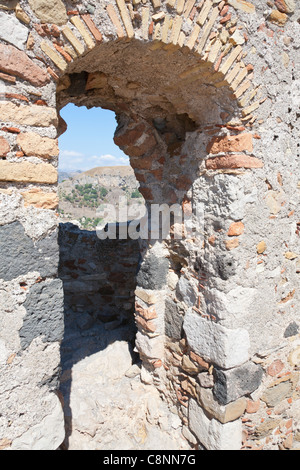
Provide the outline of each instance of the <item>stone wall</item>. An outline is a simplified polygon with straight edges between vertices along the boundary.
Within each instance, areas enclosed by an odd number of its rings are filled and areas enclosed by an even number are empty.
[[[111,327],[115,327],[128,323],[132,323],[134,318],[134,310],[136,278],[139,262],[139,242],[132,240],[101,240],[97,237],[97,233],[79,229],[78,227],[71,224],[61,224],[59,236],[60,258],[59,276],[63,283],[65,312],[72,311],[78,319],[78,324],[84,328],[96,321],[100,321]]]
[[[115,111],[119,119],[114,141],[128,154],[147,203],[179,204],[194,222],[197,231],[179,242],[171,238],[142,241],[142,262],[137,278],[135,315],[138,331],[135,345],[143,360],[144,375],[175,406],[186,425],[184,436],[208,449],[280,449],[299,448],[299,255],[299,8],[294,0],[251,2],[239,0],[194,0],[90,2],[84,1],[0,0],[0,153],[0,265],[1,317],[0,363],[3,370],[0,381],[0,448],[57,448],[63,440],[63,416],[56,392],[59,375],[59,348],[63,333],[63,286],[58,277],[57,182],[58,136],[67,129],[58,112],[69,102],[90,107],[98,106]]]

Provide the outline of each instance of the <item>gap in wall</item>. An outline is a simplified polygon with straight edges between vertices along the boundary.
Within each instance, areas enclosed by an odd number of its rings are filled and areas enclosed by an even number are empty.
[[[59,275],[64,285],[65,331],[61,349],[62,370],[60,391],[63,396],[66,427],[66,439],[61,449],[70,450],[91,445],[93,449],[98,449],[103,437],[96,437],[106,430],[101,424],[103,419],[109,423],[108,416],[103,418],[103,411],[99,402],[111,399],[113,389],[132,367],[139,372],[140,360],[134,349],[136,330],[134,315],[134,295],[140,252],[138,240],[100,240],[95,229],[102,221],[98,213],[103,204],[115,205],[120,197],[143,205],[143,199],[138,190],[139,185],[125,155],[112,143],[116,125],[114,113],[97,108],[90,110],[84,107],[78,108],[71,104],[62,110],[61,114],[69,128],[60,139],[59,189],[60,201],[59,211],[60,223],[59,239],[60,253]],[[116,445],[117,438],[112,432],[108,432]],[[101,387],[102,397],[98,396]]]

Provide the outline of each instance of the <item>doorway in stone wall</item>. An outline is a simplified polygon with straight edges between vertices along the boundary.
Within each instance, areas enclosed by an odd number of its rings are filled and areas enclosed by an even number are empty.
[[[233,119],[238,111],[230,90],[224,82],[224,75],[215,71],[211,65],[189,51],[170,47],[162,43],[149,44],[138,40],[119,40],[100,44],[68,66],[68,72],[57,81],[57,111],[61,110],[70,103],[80,107],[109,109],[116,113],[117,123],[114,141],[128,156],[147,206],[158,205],[177,206],[193,216],[193,209],[197,202],[194,191],[198,190],[199,205],[206,201],[206,191],[194,187],[195,181],[203,174],[203,186],[210,184],[207,160],[207,143],[223,129],[223,119]],[[181,267],[195,267],[196,258],[203,247],[202,239],[196,240],[192,237],[186,244],[148,238],[142,241],[141,260],[138,271],[135,315],[137,330],[135,346],[142,361],[141,370],[130,385],[132,391],[139,393],[141,384],[150,387],[133,401],[122,408],[120,398],[122,388],[113,403],[102,394],[104,376],[90,373],[90,357],[76,363],[84,369],[84,384],[90,380],[92,384],[90,395],[81,384],[79,388],[87,400],[94,394],[96,425],[74,431],[74,410],[78,410],[78,422],[86,423],[87,409],[86,400],[68,397],[67,401],[69,409],[65,409],[68,430],[67,449],[77,445],[76,438],[83,435],[89,440],[84,445],[103,445],[105,449],[120,448],[151,449],[181,449],[188,445],[186,440],[182,441],[182,424],[189,424],[186,414],[179,418],[178,408],[182,402],[178,398],[178,389],[177,371],[173,373],[165,369],[166,349],[166,335],[171,335],[171,341],[181,341],[183,313],[167,307],[166,295],[177,301],[175,288],[169,278],[170,272],[175,271],[176,284],[182,274]],[[65,370],[62,375],[61,387],[70,380],[70,374],[74,383],[75,368]],[[99,360],[101,364],[107,364],[109,374],[116,372],[114,364],[116,355],[112,355],[108,361]],[[172,402],[174,413],[169,413],[166,403],[160,400],[158,390]],[[183,278],[182,287],[189,306],[192,293]],[[114,421],[110,410],[125,409],[121,420]],[[58,133],[65,131],[65,122],[61,118]],[[173,326],[174,316],[178,321],[178,329],[168,328],[169,323]],[[106,436],[113,436],[112,441],[103,439],[101,434],[104,430]],[[120,422],[127,423],[129,418],[129,424],[125,431]],[[82,271],[84,257],[77,267]],[[77,236],[72,233],[71,238],[73,244]],[[114,259],[113,248],[109,261]],[[135,368],[129,375],[138,373]],[[76,441],[71,443],[72,433]],[[113,292],[104,292],[109,296]]]
[[[139,184],[126,156],[120,151],[114,154],[113,135],[117,124],[113,113],[96,108],[89,110],[69,104],[67,109],[60,112],[68,127],[60,141],[59,188],[59,237],[60,257],[59,276],[63,283],[64,291],[65,330],[61,350],[61,364],[62,368],[60,391],[63,397],[66,429],[66,437],[61,449],[67,450],[148,449],[171,448],[176,450],[187,444],[180,435],[180,419],[169,412],[167,405],[162,401],[158,393],[143,375],[140,359],[135,347],[137,328],[134,320],[136,279],[140,258],[140,242],[131,238],[101,239],[97,230],[107,222],[102,220],[103,206],[115,208],[116,212],[109,220],[111,224],[118,221],[118,227],[125,222],[124,204],[128,204],[127,212],[129,220],[134,204],[138,208],[144,206],[145,202],[139,190]],[[91,149],[91,133],[98,129],[96,143],[100,146],[98,159]],[[110,154],[105,146],[105,139],[112,141]],[[107,135],[101,136],[99,129],[102,124]],[[103,165],[91,168],[94,163]],[[105,117],[107,125],[103,126]],[[103,166],[108,161],[110,165]],[[68,145],[71,140],[73,146]]]

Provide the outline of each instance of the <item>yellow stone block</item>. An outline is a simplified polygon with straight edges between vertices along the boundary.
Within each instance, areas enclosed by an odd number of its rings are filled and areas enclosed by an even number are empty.
[[[56,184],[58,179],[57,169],[50,164],[46,163],[35,164],[28,162],[24,162],[16,163],[3,160],[4,161],[0,161],[0,181],[13,182],[35,183],[48,184]]]
[[[81,20],[78,16],[75,16],[71,18],[71,21],[75,27],[76,27],[83,38],[86,44],[89,49],[93,49],[95,45],[95,43],[92,38],[88,31]]]
[[[61,71],[65,72],[67,68],[67,63],[58,52],[53,49],[46,41],[42,41],[41,45],[40,46],[42,50],[54,63]]]

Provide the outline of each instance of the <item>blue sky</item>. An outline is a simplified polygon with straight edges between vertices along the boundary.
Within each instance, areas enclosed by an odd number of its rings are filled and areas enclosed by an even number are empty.
[[[63,171],[81,170],[84,171],[101,166],[108,166],[129,165],[129,159],[114,143],[113,138],[117,125],[115,117],[115,113],[99,108],[94,108],[89,110],[85,107],[80,107],[70,104],[61,110],[61,115],[68,125],[68,129],[59,139],[60,154],[59,161],[59,169]]]

